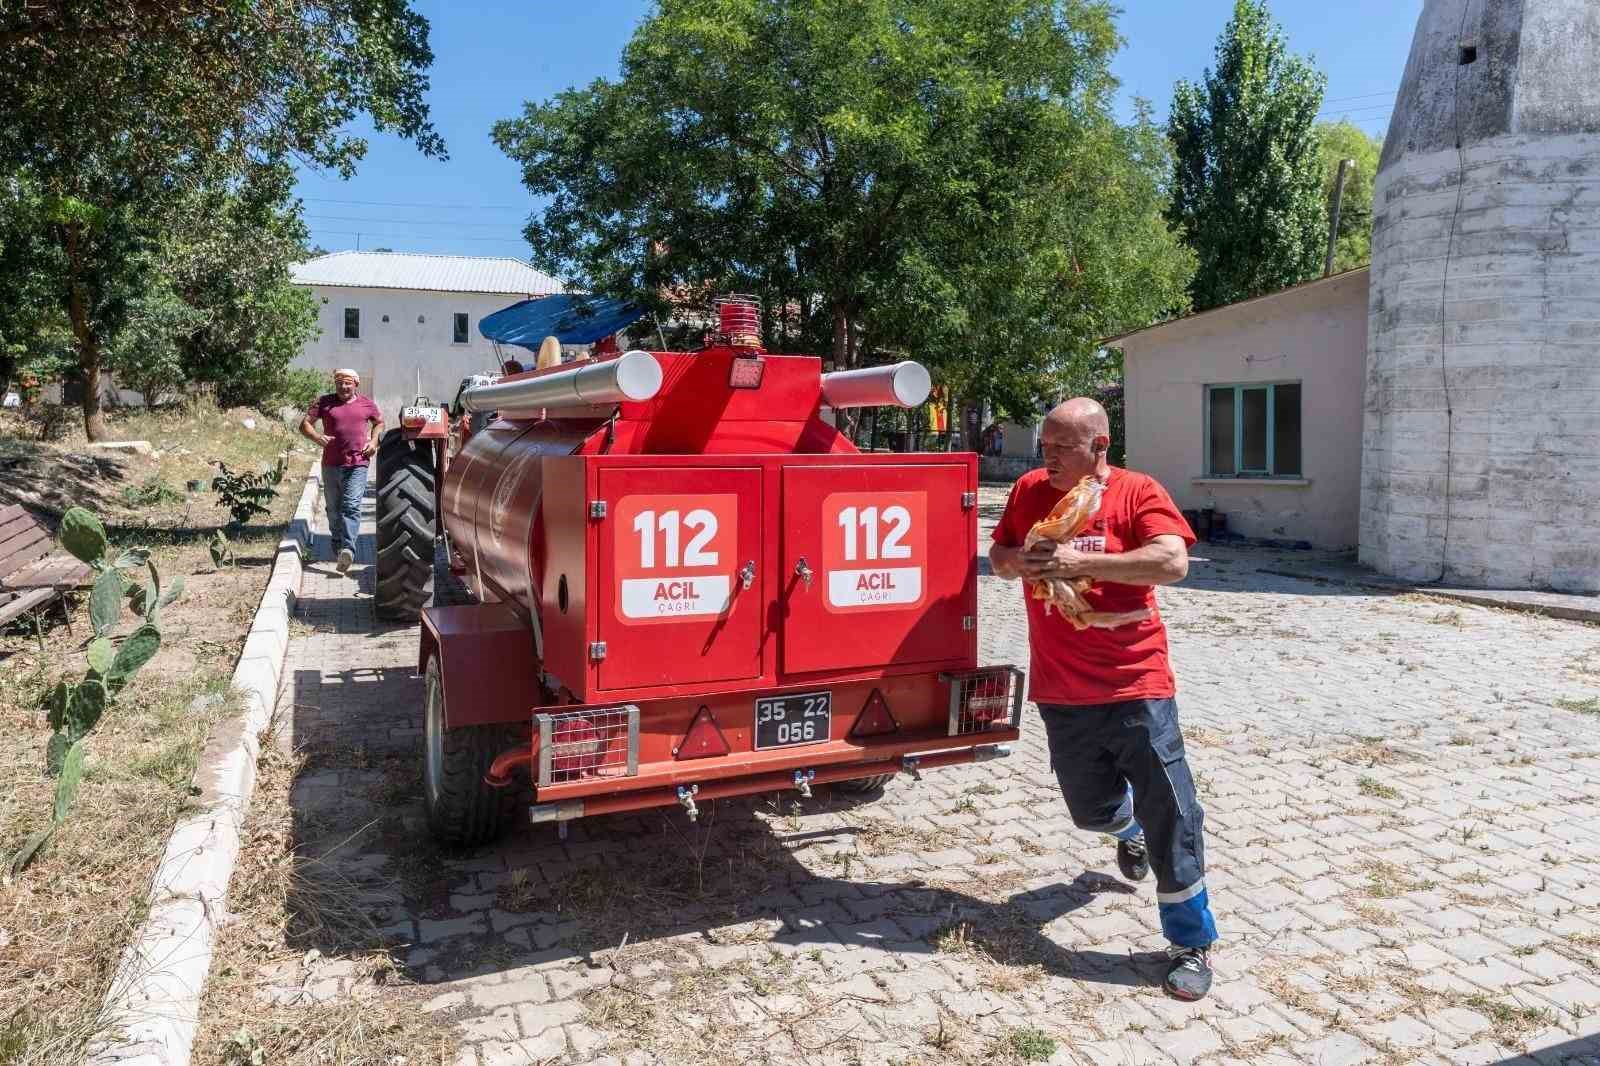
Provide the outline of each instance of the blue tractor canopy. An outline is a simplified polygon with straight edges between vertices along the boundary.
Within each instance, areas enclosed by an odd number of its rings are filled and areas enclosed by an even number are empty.
[[[612,335],[643,317],[644,312],[630,303],[614,298],[588,296],[581,294],[560,294],[524,300],[482,318],[479,322],[479,332],[493,343],[515,345],[537,352],[546,337],[554,336],[563,344],[592,344]]]

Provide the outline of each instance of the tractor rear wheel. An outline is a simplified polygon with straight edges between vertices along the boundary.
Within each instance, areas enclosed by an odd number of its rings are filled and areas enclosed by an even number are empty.
[[[435,469],[433,447],[425,442],[408,441],[398,428],[384,434],[377,453],[377,551],[374,608],[377,617],[388,620],[416,621],[429,596],[429,581],[433,571],[435,516]]]
[[[424,798],[430,833],[442,844],[463,847],[484,844],[496,838],[509,820],[516,793],[515,787],[492,788],[483,781],[497,755],[518,742],[513,730],[500,726],[468,726],[451,729],[445,727],[445,700],[438,658],[436,654],[429,659],[425,673]]]
[[[889,774],[868,777],[835,782],[832,787],[837,791],[853,794],[864,794],[880,791],[894,775]]]

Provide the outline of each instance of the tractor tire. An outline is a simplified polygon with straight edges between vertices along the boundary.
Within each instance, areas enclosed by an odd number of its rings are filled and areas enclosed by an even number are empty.
[[[472,847],[493,841],[510,821],[517,790],[514,786],[496,789],[483,781],[497,755],[519,742],[514,730],[501,726],[470,726],[445,729],[444,696],[437,655],[430,657],[425,673],[423,797],[430,833],[439,843],[453,847]]]
[[[885,774],[856,779],[834,782],[832,786],[836,791],[851,794],[869,794],[881,791],[894,775],[890,774]]]
[[[401,429],[384,433],[377,455],[377,549],[374,612],[379,619],[416,622],[429,597],[429,582],[433,571],[435,531],[435,470],[432,446],[406,440]]]

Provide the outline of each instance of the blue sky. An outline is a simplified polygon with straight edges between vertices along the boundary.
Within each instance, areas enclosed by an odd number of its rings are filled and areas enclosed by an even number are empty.
[[[616,74],[619,52],[650,5],[649,0],[483,0],[470,4],[421,0],[416,6],[430,21],[435,61],[429,100],[435,124],[447,141],[451,159],[443,163],[422,157],[409,143],[387,136],[369,136],[370,151],[352,180],[306,171],[298,184],[313,242],[329,249],[389,247],[402,251],[526,257],[528,250],[520,229],[537,206],[521,184],[516,166],[488,140],[493,121],[518,114],[525,100],[544,100],[565,88]],[[1325,118],[1348,117],[1380,137],[1402,72],[1421,0],[1276,0],[1272,8],[1298,53],[1311,55],[1328,77]],[[1134,96],[1147,97],[1163,117],[1176,79],[1198,79],[1211,61],[1215,40],[1232,9],[1232,0],[1128,0],[1118,25],[1126,42],[1113,67],[1122,82],[1122,111],[1130,115]]]

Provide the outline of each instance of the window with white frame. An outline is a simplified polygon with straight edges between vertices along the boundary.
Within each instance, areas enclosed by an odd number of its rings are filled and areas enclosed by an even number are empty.
[[[456,312],[453,316],[453,344],[467,344],[469,340],[468,327],[468,313]]]
[[[360,312],[358,308],[343,308],[343,339],[360,339]]]
[[[1301,385],[1298,381],[1266,384],[1208,385],[1204,389],[1205,455],[1205,476],[1238,478],[1298,477],[1302,476],[1301,405]]]

